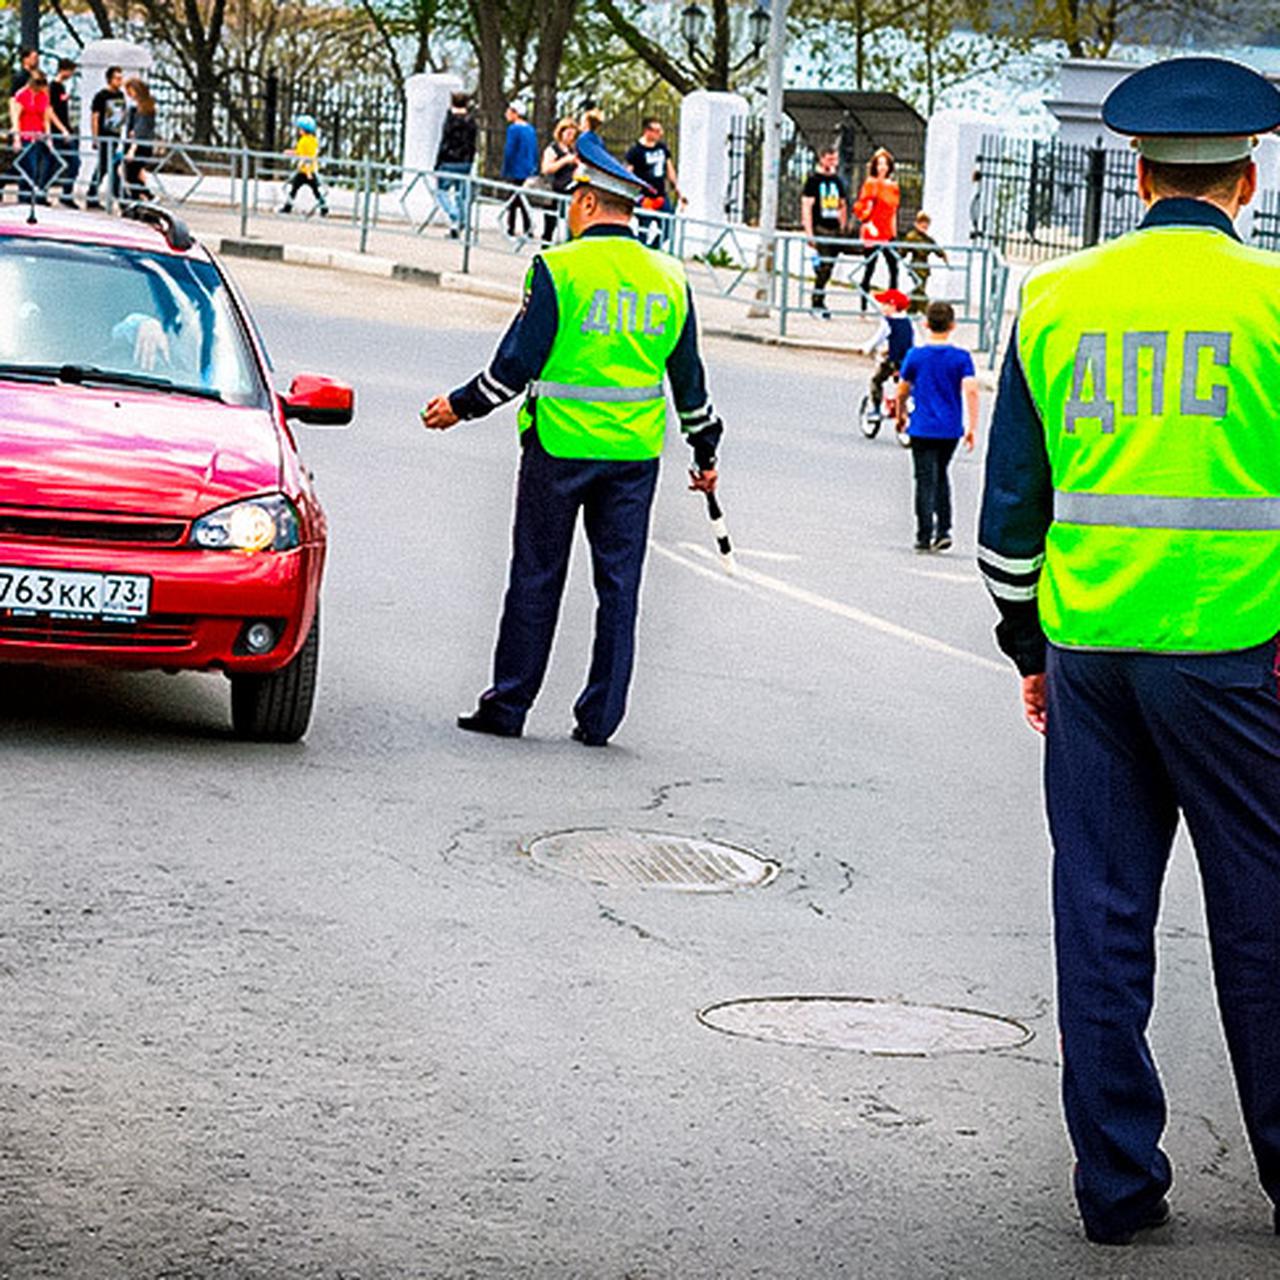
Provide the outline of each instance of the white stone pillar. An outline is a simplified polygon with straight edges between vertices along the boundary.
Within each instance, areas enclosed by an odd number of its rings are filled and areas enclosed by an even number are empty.
[[[1237,227],[1240,234],[1246,240],[1252,236],[1255,210],[1265,201],[1269,208],[1278,207],[1272,203],[1280,194],[1280,136],[1270,134],[1260,137],[1254,156],[1258,171],[1258,190],[1253,202],[1242,211],[1237,221]]]
[[[106,70],[113,66],[121,67],[125,81],[132,77],[147,78],[152,64],[152,54],[148,48],[128,41],[117,39],[101,39],[87,44],[79,53],[78,93],[80,106],[78,130],[83,139],[92,135],[91,109],[94,96],[106,85]],[[81,149],[81,178],[87,181],[91,176],[97,161],[92,144],[84,143]],[[163,131],[163,120],[159,124]]]
[[[998,117],[967,110],[941,110],[928,120],[925,165],[925,179],[922,207],[932,218],[931,234],[943,245],[968,245],[971,239],[971,208],[975,191],[974,174],[983,137],[1005,132],[1005,125]]]
[[[425,73],[410,76],[405,82],[405,121],[402,163],[406,170],[429,170],[433,168],[452,94],[463,90],[462,79],[453,73]]]
[[[689,220],[713,223],[740,220],[746,175],[740,166],[736,174],[731,171],[730,138],[735,122],[744,121],[749,114],[749,104],[741,95],[725,92],[697,90],[682,100],[679,129],[679,189],[688,202],[680,211]],[[686,243],[688,252],[696,252],[700,242],[706,244],[707,236],[691,226]]]

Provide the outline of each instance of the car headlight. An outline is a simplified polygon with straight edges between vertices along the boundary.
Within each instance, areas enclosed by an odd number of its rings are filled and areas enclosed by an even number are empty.
[[[300,541],[299,522],[296,510],[285,496],[277,494],[241,501],[216,510],[201,517],[193,523],[190,538],[192,544],[205,549],[223,549],[249,552],[286,550],[297,547]]]

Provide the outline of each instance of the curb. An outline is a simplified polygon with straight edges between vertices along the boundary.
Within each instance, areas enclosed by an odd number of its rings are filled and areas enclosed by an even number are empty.
[[[223,256],[265,261],[274,261],[391,279],[507,302],[520,302],[523,293],[518,287],[457,272],[442,272],[351,250],[332,250],[312,246],[223,237],[218,243],[218,252]],[[820,340],[783,336],[737,325],[700,324],[701,333],[706,336],[790,350],[853,357],[862,356],[856,346]],[[981,369],[978,376],[984,390],[994,389],[994,376]]]

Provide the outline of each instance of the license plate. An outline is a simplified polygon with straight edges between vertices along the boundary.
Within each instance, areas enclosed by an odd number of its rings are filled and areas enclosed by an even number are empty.
[[[151,580],[145,576],[0,566],[0,608],[19,612],[74,616],[94,616],[132,618],[145,616],[148,611]]]

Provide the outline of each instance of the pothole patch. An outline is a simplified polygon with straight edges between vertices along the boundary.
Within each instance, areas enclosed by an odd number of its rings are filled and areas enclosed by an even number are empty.
[[[601,885],[700,893],[724,892],[765,886],[778,874],[778,863],[716,840],[626,829],[605,828],[570,830],[537,837],[525,849],[535,864],[552,871]]]
[[[1015,1020],[997,1014],[961,1008],[883,1000],[865,997],[795,995],[776,997],[753,997],[717,1003],[700,1011],[697,1018],[706,1026],[727,1034],[776,1043],[850,1051],[890,1057],[931,1057],[951,1054],[987,1052],[1017,1048],[1030,1041],[1035,1033]]]

